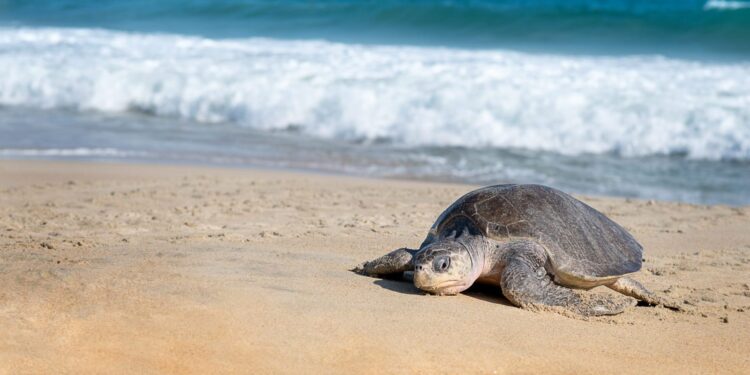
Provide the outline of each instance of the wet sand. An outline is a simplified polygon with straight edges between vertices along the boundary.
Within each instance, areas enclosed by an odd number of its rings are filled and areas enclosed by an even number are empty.
[[[705,206],[599,197],[579,197],[630,230],[645,247],[645,264],[636,278],[652,289],[683,303],[692,311],[678,312],[658,307],[636,306],[617,316],[579,320],[552,313],[533,313],[509,305],[498,289],[483,287],[452,297],[425,296],[408,283],[357,276],[349,268],[400,246],[418,247],[431,223],[447,205],[474,186],[370,179],[259,170],[69,162],[0,161],[0,373],[463,373],[611,373],[616,374],[667,373],[749,373],[750,364],[750,207]]]

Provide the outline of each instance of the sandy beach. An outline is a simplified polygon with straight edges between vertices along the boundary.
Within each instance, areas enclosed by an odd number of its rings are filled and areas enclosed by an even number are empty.
[[[495,288],[475,288],[455,297],[426,296],[408,283],[364,277],[348,271],[357,264],[402,246],[417,247],[437,215],[452,201],[475,186],[371,179],[263,170],[70,162],[0,161],[0,369],[1,374],[66,373],[470,373],[667,374],[750,373],[750,207],[708,206],[587,196],[582,199],[628,229],[645,246],[644,267],[635,277],[653,290],[683,303],[690,311],[678,312],[658,307],[636,306],[617,316],[579,320],[552,313],[534,313],[511,306]]]

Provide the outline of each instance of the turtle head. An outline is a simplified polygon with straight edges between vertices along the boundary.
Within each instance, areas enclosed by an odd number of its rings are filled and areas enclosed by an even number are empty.
[[[417,253],[414,260],[414,283],[417,288],[433,294],[442,295],[455,295],[469,288],[479,276],[481,260],[475,259],[476,254],[471,247],[475,245],[471,237],[465,233],[456,238],[452,236],[435,242],[427,246]]]

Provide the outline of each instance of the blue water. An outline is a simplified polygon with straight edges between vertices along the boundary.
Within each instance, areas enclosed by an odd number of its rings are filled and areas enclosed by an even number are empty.
[[[364,175],[478,183],[538,182],[577,192],[707,203],[750,204],[750,1],[326,1],[72,1],[0,1],[0,157],[184,162],[310,169]]]
[[[144,0],[6,0],[0,2],[0,22],[11,24],[101,28],[146,32],[163,32],[206,36],[212,38],[232,38],[256,36],[293,39],[323,39],[341,42],[432,45],[490,48],[509,47],[520,49],[598,53],[652,53],[689,55],[695,57],[707,55],[745,57],[750,53],[750,1],[694,0],[632,0],[428,1],[381,0],[377,1],[274,1],[240,0],[193,1],[173,0],[150,1]]]

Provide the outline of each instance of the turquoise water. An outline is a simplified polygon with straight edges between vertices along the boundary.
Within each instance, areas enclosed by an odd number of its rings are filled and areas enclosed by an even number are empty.
[[[80,0],[36,0],[0,1],[0,20],[6,23],[76,27],[101,27],[132,31],[159,32],[200,35],[215,38],[232,38],[254,36],[299,39],[319,38],[342,42],[443,45],[485,47],[511,47],[536,50],[611,53],[664,53],[690,55],[695,57],[708,55],[747,56],[750,51],[750,1],[647,0],[633,1],[622,0],[450,1],[269,1],[247,0],[191,1],[169,0],[156,1]]]
[[[550,50],[597,53],[664,53],[690,55],[696,57],[708,54],[731,56],[747,56],[750,51],[750,1],[647,0],[633,1],[622,0],[442,1],[269,1],[247,0],[190,1],[172,0],[151,1],[87,0],[0,0],[0,21],[9,24],[110,28],[133,31],[188,34],[219,38],[231,38],[255,36],[295,39],[324,39],[343,42],[491,47],[509,47],[537,50]]]
[[[325,1],[20,1],[0,1],[0,157],[207,163],[319,170],[351,174],[479,183],[538,182],[577,192],[707,203],[750,204],[750,1]]]

